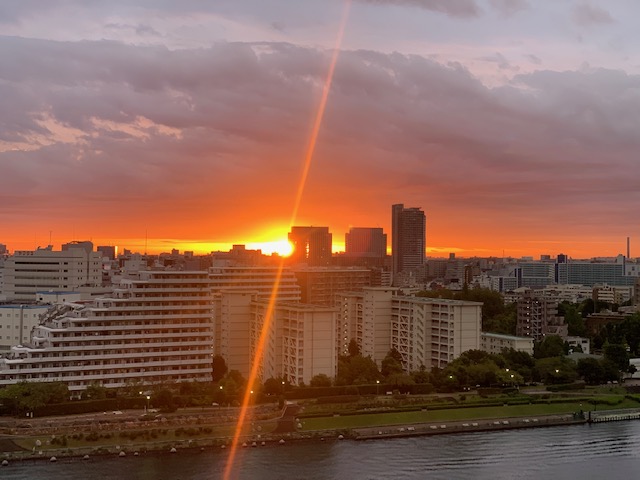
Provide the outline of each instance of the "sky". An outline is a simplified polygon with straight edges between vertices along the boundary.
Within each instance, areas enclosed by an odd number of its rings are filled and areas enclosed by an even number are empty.
[[[308,0],[60,0],[0,2],[0,242],[15,250],[85,239],[140,251],[217,250],[239,242],[268,251],[284,244],[290,224],[330,226],[338,251],[350,227],[383,227],[390,238],[391,204],[423,208],[427,217],[427,254],[464,256],[566,254],[578,258],[626,253],[626,236],[631,237],[631,257],[640,238],[635,212],[640,205],[640,29],[640,3],[635,0]],[[341,26],[344,31],[313,156],[295,218],[292,214],[313,127]]]

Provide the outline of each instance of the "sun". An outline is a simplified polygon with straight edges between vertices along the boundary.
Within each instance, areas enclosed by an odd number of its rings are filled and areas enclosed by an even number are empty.
[[[265,254],[270,255],[274,253],[280,255],[278,256],[286,257],[291,255],[293,251],[293,245],[287,240],[278,240],[276,241],[267,241],[261,242],[249,243],[245,246],[249,249],[259,249]]]

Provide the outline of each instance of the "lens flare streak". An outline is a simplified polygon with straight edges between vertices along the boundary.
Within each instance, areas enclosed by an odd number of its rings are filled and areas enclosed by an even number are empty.
[[[230,480],[232,474],[240,438],[247,416],[252,398],[252,390],[257,377],[275,307],[285,259],[280,259],[277,272],[259,339],[257,343],[253,361],[236,426],[223,476],[224,480]],[[313,158],[331,87],[336,66],[343,39],[352,0],[346,0],[341,21],[326,78],[324,83],[321,97],[313,124],[308,146],[304,159],[303,167],[294,202],[290,223],[291,228],[295,223]]]

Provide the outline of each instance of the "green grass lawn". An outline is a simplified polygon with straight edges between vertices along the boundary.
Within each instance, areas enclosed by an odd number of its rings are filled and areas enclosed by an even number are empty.
[[[582,410],[586,411],[593,409],[591,404],[584,402],[570,402],[566,403],[539,404],[492,407],[458,408],[428,411],[398,412],[335,416],[303,419],[303,430],[310,431],[328,429],[343,429],[390,425],[395,425],[449,421],[513,417],[532,417],[537,415],[570,414]],[[598,407],[604,410],[640,407],[637,401],[625,400],[614,406],[606,406]]]

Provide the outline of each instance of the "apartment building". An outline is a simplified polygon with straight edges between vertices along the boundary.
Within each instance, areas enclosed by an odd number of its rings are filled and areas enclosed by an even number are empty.
[[[465,351],[480,348],[481,303],[452,300],[427,298],[397,295],[399,289],[385,288],[364,288],[362,292],[345,293],[338,296],[339,317],[337,335],[337,348],[340,353],[344,352],[350,338],[356,339],[364,355],[369,355],[379,364],[391,348],[398,350],[403,357],[403,367],[408,371],[418,370],[421,366],[442,368]]]
[[[0,386],[23,381],[61,381],[67,384],[71,392],[80,392],[93,382],[111,388],[134,384],[146,385],[169,381],[210,381],[212,372],[211,360],[213,341],[212,302],[207,272],[148,272],[140,272],[140,280],[124,279],[111,296],[102,297],[86,303],[67,303],[53,306],[39,325],[35,327],[30,343],[12,347],[10,353],[0,360]]]
[[[323,373],[331,377],[335,376],[337,359],[335,347],[337,308],[288,302],[278,302],[269,309],[269,301],[260,299],[256,292],[252,293],[244,290],[227,289],[216,294],[214,304],[216,331],[214,350],[224,357],[229,369],[235,369],[247,376],[251,370],[254,361],[258,361],[260,365],[259,376],[264,379],[280,377],[285,378],[293,385],[309,382],[313,376]],[[264,341],[260,349],[260,339],[264,329]]]
[[[260,372],[263,379],[281,377],[293,385],[308,384],[315,375],[324,374],[331,378],[336,375],[337,361],[335,349],[335,340],[337,308],[303,304],[279,303],[272,309],[272,317],[265,336],[262,354],[258,356],[261,336],[269,310],[269,302],[257,301],[252,304],[250,343],[252,360],[260,362],[261,367]]]
[[[281,269],[277,266],[225,266],[209,268],[209,278],[212,291],[216,292],[230,288],[236,291],[240,290],[257,293],[258,297],[264,299],[270,298],[277,279],[279,279],[276,297],[278,301],[297,302],[301,301],[301,289],[293,272],[288,268]]]
[[[356,291],[371,285],[372,279],[372,271],[366,268],[350,267],[306,267],[304,268],[295,268],[293,271],[301,290],[301,301],[303,303],[327,306],[333,306],[336,298],[336,294],[341,292]]]
[[[535,295],[533,291],[526,291],[517,299],[517,309],[516,332],[517,336],[524,337],[530,337],[537,341],[541,340],[547,335],[559,335],[563,337],[567,335],[567,327],[564,323],[564,318],[558,315],[558,301],[554,299]]]
[[[532,337],[522,337],[485,332],[481,332],[481,340],[480,349],[491,354],[500,354],[505,349],[513,349],[517,351],[521,351],[533,355],[534,341]]]

